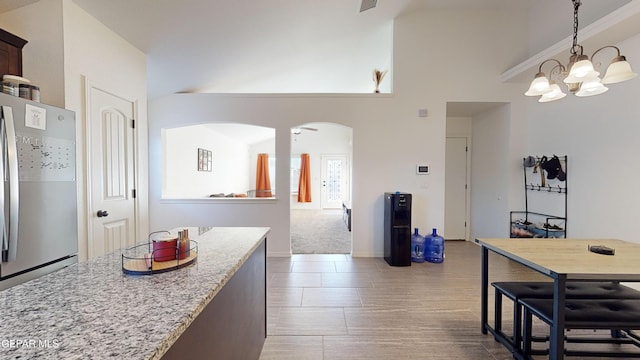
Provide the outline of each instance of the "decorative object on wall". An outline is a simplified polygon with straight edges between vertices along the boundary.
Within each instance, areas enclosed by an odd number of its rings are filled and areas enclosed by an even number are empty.
[[[264,153],[260,153],[257,158],[256,179],[256,197],[272,197],[269,173],[269,161],[268,154]]]
[[[583,54],[583,47],[577,43],[578,25],[578,10],[582,0],[572,0],[574,9],[573,26],[573,41],[570,53],[569,63],[565,66],[557,59],[547,59],[540,64],[538,72],[525,95],[530,96],[541,96],[538,102],[548,102],[563,99],[566,95],[554,79],[562,80],[566,85],[569,91],[580,97],[591,96],[601,94],[609,90],[604,84],[612,84],[628,80],[638,76],[632,70],[625,57],[621,55],[618,47],[611,45],[603,46],[594,52],[591,58]],[[603,78],[599,77],[600,73],[594,69],[593,61],[596,55],[606,49],[614,49],[617,54],[611,61]],[[551,68],[549,79],[542,71],[543,66],[549,63],[555,65]],[[595,63],[598,68],[601,63]]]
[[[384,70],[374,69],[373,74],[373,80],[375,84],[375,93],[379,93],[379,87],[383,79],[387,72],[387,70]]]
[[[308,153],[306,153],[301,154],[300,173],[298,191],[298,202],[312,202],[311,195],[310,157]]]
[[[212,152],[209,150],[198,148],[198,171],[204,171],[211,172],[212,170]]]

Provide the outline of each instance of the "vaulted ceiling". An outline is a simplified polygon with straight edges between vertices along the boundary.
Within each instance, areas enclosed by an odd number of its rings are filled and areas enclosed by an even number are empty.
[[[152,97],[181,92],[369,92],[371,87],[371,72],[373,68],[391,68],[392,34],[393,19],[406,12],[433,9],[508,9],[516,11],[531,11],[535,5],[540,9],[557,9],[562,14],[571,14],[572,8],[569,0],[378,0],[375,8],[360,13],[360,0],[100,0],[74,0],[79,6],[148,55],[148,93]],[[580,16],[590,22],[609,9],[630,0],[585,0]],[[564,26],[560,35],[547,32],[549,46],[568,35]],[[336,87],[340,79],[354,79]],[[350,87],[349,83],[362,84],[362,88]],[[571,19],[563,16],[563,23],[570,23]]]
[[[378,0],[375,8],[360,13],[360,0],[146,0],[73,0],[82,8],[148,55],[148,80],[150,97],[179,92],[308,92],[312,93],[371,92],[371,71],[375,68],[387,69],[391,66],[392,32],[392,20],[403,12],[430,7],[493,7],[500,6],[517,7],[528,6],[529,0]]]
[[[378,0],[375,8],[360,13],[361,0],[72,0],[94,17],[146,54],[148,59],[148,93],[151,98],[178,92],[371,92],[371,72],[373,68],[391,68],[391,60],[393,19],[407,12],[434,9],[474,10],[505,9],[538,14],[548,20],[535,34],[535,41],[546,48],[569,35],[572,8],[569,0]],[[581,20],[587,24],[631,0],[582,0]],[[0,0],[0,11],[4,11],[39,0]],[[337,88],[332,84],[348,78],[364,85],[360,88],[342,84]]]

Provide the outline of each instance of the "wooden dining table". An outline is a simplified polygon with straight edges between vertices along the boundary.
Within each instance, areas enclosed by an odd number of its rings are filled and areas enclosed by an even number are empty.
[[[481,332],[487,334],[489,326],[488,317],[489,255],[489,251],[503,256],[551,278],[554,282],[553,319],[550,329],[549,352],[549,359],[554,360],[564,359],[565,296],[566,281],[601,281],[640,282],[640,243],[636,243],[613,239],[581,239],[531,238],[479,238],[474,241],[482,247],[481,270]],[[589,251],[590,245],[603,245],[615,250],[615,255],[604,255]]]

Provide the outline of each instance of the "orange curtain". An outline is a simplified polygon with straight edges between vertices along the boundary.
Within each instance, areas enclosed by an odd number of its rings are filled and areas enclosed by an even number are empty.
[[[272,197],[269,173],[268,154],[262,153],[258,155],[257,161],[256,180],[256,197]]]
[[[299,182],[298,195],[298,202],[311,202],[311,188],[310,169],[310,165],[309,154],[303,153],[305,154],[301,154],[301,162]]]

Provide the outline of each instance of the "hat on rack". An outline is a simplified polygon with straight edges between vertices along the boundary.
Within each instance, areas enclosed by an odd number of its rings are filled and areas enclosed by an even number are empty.
[[[541,166],[546,172],[547,170],[547,179],[553,179],[557,178],[559,173],[562,169],[561,168],[560,161],[558,157],[554,155],[553,158],[550,159],[542,163],[541,162]]]
[[[523,159],[523,163],[524,167],[531,167],[535,166],[537,161],[535,157],[533,156],[529,156]]]

